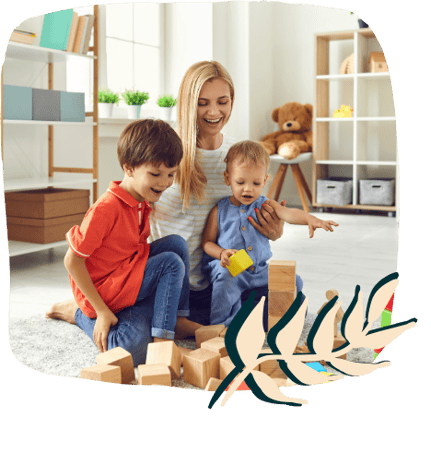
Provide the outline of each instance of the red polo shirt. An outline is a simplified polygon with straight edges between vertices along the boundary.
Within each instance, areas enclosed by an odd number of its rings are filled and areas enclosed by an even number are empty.
[[[113,313],[134,304],[141,286],[145,268],[149,253],[150,245],[147,241],[150,231],[148,218],[152,209],[148,202],[141,203],[119,186],[120,181],[110,183],[109,189],[92,205],[86,214],[81,225],[72,227],[66,235],[70,247],[75,254],[86,259],[85,264],[92,280],[102,299]],[[96,312],[69,275],[73,292],[80,309],[87,316],[91,318],[97,318]]]

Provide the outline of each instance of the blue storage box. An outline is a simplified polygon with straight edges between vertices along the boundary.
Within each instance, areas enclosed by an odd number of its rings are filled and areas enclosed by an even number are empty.
[[[3,118],[7,120],[32,120],[32,88],[26,87],[7,85],[3,85],[3,111],[4,113]]]
[[[61,121],[60,96],[60,91],[51,90],[43,89],[38,89],[32,88],[32,119],[39,121]]]
[[[61,117],[61,121],[70,122],[85,122],[85,97],[84,93],[80,93],[70,92],[61,91],[60,96]]]

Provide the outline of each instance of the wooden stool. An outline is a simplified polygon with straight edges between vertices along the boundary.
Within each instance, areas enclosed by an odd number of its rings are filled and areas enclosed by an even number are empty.
[[[274,155],[270,156],[271,162],[275,162],[281,163],[274,178],[270,186],[267,196],[270,199],[278,201],[284,181],[289,165],[291,166],[292,171],[296,186],[301,200],[302,206],[304,211],[309,212],[310,210],[307,201],[306,194],[311,204],[312,200],[312,196],[311,192],[299,165],[302,162],[311,159],[313,153],[309,152],[301,153],[296,159],[289,160],[279,155]]]

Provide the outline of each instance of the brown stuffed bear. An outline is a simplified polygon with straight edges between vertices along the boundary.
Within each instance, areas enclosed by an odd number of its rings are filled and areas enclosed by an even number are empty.
[[[273,110],[272,115],[272,119],[279,124],[280,130],[266,135],[262,139],[261,143],[270,155],[278,154],[288,159],[294,159],[301,153],[312,151],[313,135],[311,130],[312,124],[312,116],[313,108],[311,104],[307,104],[303,105],[296,102],[289,102],[280,107]]]

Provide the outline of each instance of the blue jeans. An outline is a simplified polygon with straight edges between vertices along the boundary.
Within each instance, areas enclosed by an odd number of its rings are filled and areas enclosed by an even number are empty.
[[[108,350],[120,346],[132,354],[135,366],[145,363],[147,345],[152,341],[152,337],[156,337],[173,340],[177,316],[189,316],[189,260],[187,244],[183,238],[177,235],[170,235],[150,243],[150,252],[145,269],[144,276],[135,304],[121,310],[115,314],[118,319],[118,323],[110,328],[108,336]],[[75,315],[76,324],[93,340],[93,334],[96,318],[89,318],[78,309]]]

